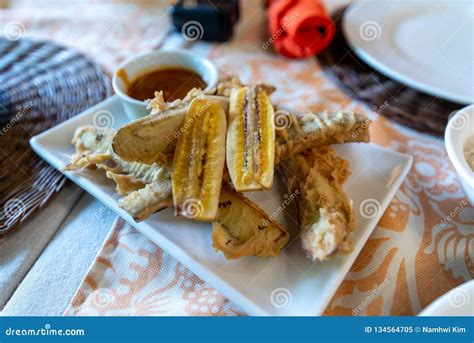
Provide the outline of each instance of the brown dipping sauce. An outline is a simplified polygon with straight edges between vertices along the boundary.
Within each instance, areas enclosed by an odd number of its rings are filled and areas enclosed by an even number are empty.
[[[207,86],[200,75],[191,70],[182,68],[165,68],[147,72],[133,80],[127,87],[127,94],[131,97],[138,100],[154,99],[154,92],[159,91],[163,91],[164,101],[171,101],[184,98],[191,89],[196,88],[205,89]]]

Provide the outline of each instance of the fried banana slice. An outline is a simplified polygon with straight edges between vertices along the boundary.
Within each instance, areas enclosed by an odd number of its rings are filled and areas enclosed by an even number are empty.
[[[271,188],[274,174],[275,140],[275,128],[273,107],[265,91],[259,87],[244,87],[233,89],[230,96],[229,119],[229,125],[227,135],[226,160],[230,176],[236,191],[253,191]]]
[[[329,114],[325,112],[317,114],[289,114],[284,111],[277,111],[275,115],[276,137],[276,161],[282,161],[291,156],[312,147],[351,142],[370,142],[369,127],[372,122],[363,115],[359,114],[338,112]]]
[[[289,193],[299,190],[298,207],[298,219],[302,246],[308,257],[315,261],[323,261],[338,253],[344,253],[351,250],[351,244],[347,235],[354,229],[355,225],[352,203],[347,197],[342,188],[342,184],[350,174],[348,162],[336,156],[332,147],[326,147],[314,148],[293,156],[282,163],[281,170],[286,180]]]
[[[223,252],[226,258],[231,259],[236,259],[246,256],[257,256],[264,257],[277,256],[288,241],[289,235],[287,231],[277,222],[272,220],[262,209],[239,193],[226,189],[222,189],[219,201],[219,210],[216,219],[213,223],[212,239],[214,248]]]
[[[225,159],[225,147],[227,122],[224,110],[218,102],[204,99],[194,99],[189,107],[185,119],[177,144],[173,161],[172,182],[173,198],[175,213],[192,219],[208,221],[213,220],[217,213]]]

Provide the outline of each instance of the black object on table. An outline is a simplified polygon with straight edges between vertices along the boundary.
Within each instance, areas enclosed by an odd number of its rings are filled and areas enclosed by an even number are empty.
[[[207,41],[222,42],[229,40],[233,34],[233,29],[239,18],[239,0],[181,0],[171,7],[170,11],[175,29],[180,32],[186,40],[193,41],[200,39]]]

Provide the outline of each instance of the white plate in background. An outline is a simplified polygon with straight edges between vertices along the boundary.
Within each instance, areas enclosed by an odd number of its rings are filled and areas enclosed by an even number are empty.
[[[229,261],[220,253],[214,251],[211,245],[211,228],[209,223],[197,222],[174,216],[172,210],[165,210],[140,223],[135,223],[129,215],[118,207],[114,195],[114,183],[101,172],[83,171],[78,173],[66,172],[66,176],[103,203],[200,277],[221,292],[250,315],[318,315],[322,313],[345,276],[408,172],[412,163],[412,157],[370,144],[361,144],[335,146],[339,155],[350,162],[352,175],[345,184],[345,190],[354,203],[357,227],[352,236],[354,250],[350,253],[323,263],[314,263],[305,257],[298,240],[289,245],[279,257],[273,258],[250,257]],[[112,122],[114,127],[121,127],[127,120],[118,98],[114,96],[67,121],[31,139],[32,148],[54,167],[60,170],[70,161],[74,148],[70,142],[76,128],[81,125],[92,124],[94,114],[110,114],[114,116],[97,122]],[[272,191],[245,194],[268,213],[273,213],[283,202],[286,192],[277,175]],[[295,232],[296,224],[291,218],[276,217],[290,231]],[[294,218],[294,212],[289,214]]]
[[[342,27],[348,43],[358,56],[371,66],[389,77],[428,94],[463,104],[474,103],[474,3],[470,0],[415,0],[407,1],[367,0],[353,3],[345,13]]]

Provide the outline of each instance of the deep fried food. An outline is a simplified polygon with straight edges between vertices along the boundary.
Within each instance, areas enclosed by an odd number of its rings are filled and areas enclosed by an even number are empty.
[[[236,77],[231,76],[219,82],[216,88],[216,95],[227,97],[230,97],[231,93],[233,89],[237,89],[246,86]],[[264,91],[269,97],[277,88],[268,84],[263,83],[259,83],[255,85],[255,86]]]
[[[77,128],[72,142],[76,148],[76,153],[71,163],[65,166],[64,170],[69,171],[95,166],[106,171],[108,177],[118,181],[119,188],[122,187],[136,189],[136,187],[123,185],[125,181],[133,184],[142,185],[162,180],[162,179],[171,177],[171,166],[159,163],[147,164],[132,162],[126,162],[119,158],[113,151],[111,147],[112,140],[116,131],[110,128],[98,128],[88,125]],[[127,192],[117,189],[119,194],[127,194]]]
[[[69,171],[76,170],[93,166],[97,164],[102,163],[112,158],[111,142],[115,134],[115,130],[107,128],[100,129],[89,125],[79,127],[76,129],[71,143],[75,146],[76,152],[72,159],[71,163],[65,166],[64,170]]]
[[[159,161],[164,162],[172,160],[174,151],[187,110],[193,99],[202,98],[219,102],[227,112],[228,104],[228,98],[212,95],[207,95],[198,89],[192,89],[185,98],[168,103],[164,102],[163,96],[161,92],[156,92],[154,99],[150,100],[148,106],[151,111],[150,115],[138,119],[120,128],[114,138],[112,146],[115,153],[122,159],[129,162],[138,162],[148,164]]]
[[[172,206],[172,194],[171,179],[167,178],[153,183],[147,184],[142,188],[135,191],[120,199],[119,203],[120,207],[133,217],[136,222],[144,220],[153,214],[161,210]]]
[[[159,113],[141,118],[130,123],[119,129],[113,140],[113,150],[122,160],[130,162],[137,162],[149,164],[158,161],[166,161],[168,155],[172,155],[177,141],[177,133],[182,126],[188,105],[183,103],[176,107],[165,110]]]
[[[229,123],[227,135],[227,147],[226,160],[230,176],[236,191],[252,191],[272,188],[274,169],[275,143],[275,132],[273,107],[265,91],[258,87],[242,87],[233,89],[230,96]]]
[[[336,156],[332,147],[322,147],[307,150],[284,161],[280,167],[287,184],[288,190],[292,193],[299,189],[298,208],[298,221],[302,246],[308,257],[314,260],[324,261],[337,253],[349,252],[351,247],[348,235],[354,228],[355,224],[352,203],[347,197],[342,188],[342,184],[350,174],[348,162]]]
[[[106,128],[95,128],[91,126],[83,126],[77,128],[73,139],[73,143],[76,147],[76,154],[71,164],[66,166],[64,170],[74,170],[94,166],[107,172],[106,176],[116,182],[116,190],[119,195],[127,195],[119,201],[119,205],[132,216],[137,220],[145,217],[168,205],[166,202],[171,196],[171,170],[170,166],[155,163],[150,165],[132,162],[133,163],[126,162],[117,157],[112,150],[111,146],[112,140],[115,130]]]
[[[246,256],[278,256],[290,237],[287,231],[255,204],[238,192],[267,189],[272,186],[275,165],[280,163],[279,168],[285,179],[289,191],[298,195],[298,222],[303,250],[313,260],[321,261],[350,250],[349,232],[354,229],[354,216],[351,202],[343,192],[342,185],[349,174],[348,162],[336,156],[330,144],[352,142],[368,142],[370,121],[362,115],[345,113],[295,114],[275,113],[268,96],[275,88],[268,85],[244,86],[236,77],[222,81],[211,91],[191,90],[184,99],[165,103],[162,92],[155,92],[155,98],[147,102],[152,114],[125,125],[117,131],[86,126],[77,129],[73,139],[77,152],[65,170],[96,167],[105,171],[107,177],[113,180],[120,195],[119,205],[138,222],[165,208],[174,207],[175,213],[194,220],[213,221],[212,241],[215,249],[223,252],[227,259],[235,259]]]
[[[277,256],[286,244],[289,238],[288,232],[277,222],[271,219],[262,209],[239,193],[226,189],[222,189],[219,202],[219,209],[217,217],[213,224],[213,229],[212,236],[214,248],[223,252],[227,259],[235,259],[246,256],[257,256],[264,257]]]
[[[363,115],[359,114],[338,112],[329,114],[325,112],[317,114],[290,114],[278,110],[275,116],[276,136],[276,161],[281,161],[297,153],[312,147],[322,146],[341,143],[356,142],[370,142],[369,126],[372,122]]]
[[[219,197],[222,181],[225,158],[225,147],[227,123],[224,110],[218,102],[202,99],[194,99],[189,107],[179,137],[174,155],[172,178],[173,200],[176,214],[198,220],[213,220],[217,214]]]

